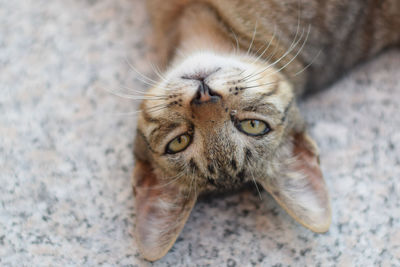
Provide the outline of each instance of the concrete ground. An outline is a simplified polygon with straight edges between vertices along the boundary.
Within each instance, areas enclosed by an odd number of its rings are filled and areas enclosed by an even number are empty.
[[[117,89],[123,86],[142,90],[147,87],[138,81],[126,61],[151,76],[149,61],[152,56],[147,43],[149,28],[143,0],[87,0],[55,1],[37,0],[12,1],[0,0],[0,266],[142,266],[151,265],[140,258],[133,236],[134,204],[131,187],[132,155],[132,142],[135,130],[135,116],[124,114],[135,110],[137,103],[112,96],[103,89]],[[153,266],[400,266],[400,118],[399,114],[400,88],[400,51],[390,51],[358,68],[327,90],[305,100],[301,107],[310,125],[311,133],[320,146],[322,167],[332,197],[333,221],[329,232],[322,235],[313,234],[296,223],[263,191],[261,201],[256,193],[247,191],[198,203],[173,249]]]

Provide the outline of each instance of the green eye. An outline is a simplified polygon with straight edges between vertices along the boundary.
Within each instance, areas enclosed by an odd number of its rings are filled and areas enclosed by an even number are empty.
[[[191,141],[191,136],[190,136],[186,133],[175,138],[169,142],[166,148],[166,153],[171,154],[177,153],[182,151],[188,147]]]
[[[239,122],[237,126],[238,129],[248,135],[255,136],[259,136],[267,133],[271,130],[267,123],[264,122],[260,120],[251,119],[247,119]]]

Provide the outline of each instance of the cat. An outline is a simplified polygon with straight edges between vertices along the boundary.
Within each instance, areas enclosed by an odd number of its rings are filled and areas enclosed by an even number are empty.
[[[140,106],[134,148],[135,165],[133,175],[136,214],[135,235],[139,249],[145,259],[154,261],[164,256],[173,245],[200,194],[231,190],[249,182],[262,187],[299,223],[315,232],[322,233],[328,231],[331,221],[331,211],[329,194],[319,166],[318,148],[308,133],[295,101],[299,96],[325,87],[357,64],[368,59],[387,47],[400,45],[400,0],[356,0],[350,1],[328,0],[324,1],[306,0],[148,0],[147,4],[154,30],[154,37],[161,69],[160,80],[148,90]]]

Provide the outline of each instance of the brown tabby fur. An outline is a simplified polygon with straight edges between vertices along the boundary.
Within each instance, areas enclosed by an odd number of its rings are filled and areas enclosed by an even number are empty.
[[[136,236],[139,247],[144,257],[149,260],[157,260],[168,252],[182,229],[199,194],[210,191],[227,190],[240,186],[246,182],[256,182],[269,192],[289,214],[306,227],[316,232],[325,232],[329,229],[331,214],[328,193],[319,166],[317,147],[308,135],[296,105],[296,95],[324,87],[356,64],[371,57],[386,47],[400,45],[400,0],[354,0],[350,1],[328,0],[324,1],[308,0],[148,0],[148,6],[154,28],[154,34],[161,66],[165,71],[164,80],[150,88],[141,106],[142,113],[138,116],[138,131],[135,143],[135,154],[134,187],[136,202]],[[251,118],[267,121],[272,131],[263,137],[251,137],[237,131],[234,124],[239,120]],[[207,102],[195,106],[192,101],[199,85],[199,77],[221,96],[217,103]],[[170,155],[165,153],[166,144],[175,137],[186,132],[194,139],[185,151]]]

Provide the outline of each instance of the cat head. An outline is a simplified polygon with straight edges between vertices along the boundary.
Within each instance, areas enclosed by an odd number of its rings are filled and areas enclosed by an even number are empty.
[[[284,76],[271,64],[259,61],[250,55],[215,54],[211,52],[198,52],[172,65],[158,85],[149,89],[140,107],[142,111],[138,118],[135,154],[134,186],[136,201],[136,235],[139,246],[145,258],[155,260],[163,256],[173,244],[187,219],[198,195],[204,191],[225,190],[239,186],[248,181],[257,183],[267,190],[287,212],[303,225],[316,232],[326,232],[330,224],[330,207],[328,195],[319,166],[317,147],[305,131],[305,125],[298,112],[292,86]]]

